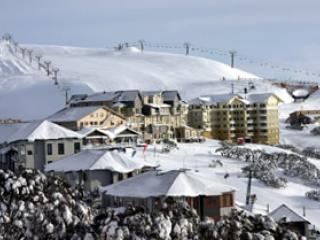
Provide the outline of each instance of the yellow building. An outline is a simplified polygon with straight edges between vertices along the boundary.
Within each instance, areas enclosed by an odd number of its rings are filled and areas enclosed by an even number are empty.
[[[47,119],[53,122],[72,130],[79,130],[83,128],[92,127],[110,128],[126,123],[126,118],[120,114],[113,110],[103,106],[82,106],[80,107],[68,107],[61,110],[48,117]]]
[[[271,93],[262,93],[260,94],[250,94],[244,97],[236,94],[227,94],[202,96],[189,102],[188,125],[198,129],[202,129],[204,137],[222,140],[229,140],[235,143],[240,137],[249,142],[268,144],[279,144],[279,130],[278,105],[281,100],[275,95]]]

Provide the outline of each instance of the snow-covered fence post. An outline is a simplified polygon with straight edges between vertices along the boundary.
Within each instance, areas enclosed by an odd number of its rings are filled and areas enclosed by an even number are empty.
[[[45,69],[48,77],[50,74],[50,69],[51,61],[44,61]]]
[[[32,56],[33,50],[31,49],[27,49],[27,51],[29,58],[29,63],[32,64]]]
[[[59,71],[59,68],[54,68],[52,69],[53,75],[52,79],[54,80],[54,84],[57,85],[58,85],[57,75]]]
[[[37,62],[38,66],[38,70],[42,69],[41,68],[41,60],[42,56],[40,55],[36,55],[35,58]]]

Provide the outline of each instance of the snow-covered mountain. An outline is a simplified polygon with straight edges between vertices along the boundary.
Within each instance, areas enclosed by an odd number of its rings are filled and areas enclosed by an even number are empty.
[[[236,92],[248,86],[248,81],[253,81],[257,87],[255,91],[279,91],[287,99],[291,100],[283,91],[254,75],[238,69],[232,68],[225,64],[205,58],[157,52],[141,52],[135,48],[127,48],[120,51],[104,49],[96,49],[56,46],[30,45],[24,45],[27,49],[32,49],[34,54],[41,54],[45,60],[50,60],[54,66],[59,68],[59,85],[54,85],[52,79],[46,76],[44,72],[37,69],[37,64],[34,60],[31,65],[26,57],[22,59],[21,53],[15,52],[14,46],[4,41],[0,43],[0,118],[10,117],[28,119],[42,118],[63,107],[65,103],[65,94],[63,89],[67,86],[71,88],[69,94],[80,93],[89,93],[96,91],[127,89],[151,90],[158,89],[178,89],[186,100],[204,94],[230,92],[232,82]],[[223,77],[227,80],[222,81]]]

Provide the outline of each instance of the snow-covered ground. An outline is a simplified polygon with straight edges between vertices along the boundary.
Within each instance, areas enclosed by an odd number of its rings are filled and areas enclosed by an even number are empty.
[[[136,89],[142,90],[169,89],[175,89],[179,90],[184,99],[188,100],[203,94],[222,93],[231,93],[231,84],[234,84],[234,92],[243,92],[251,80],[256,87],[253,91],[259,92],[272,91],[276,92],[287,102],[293,101],[285,90],[277,87],[253,74],[234,68],[220,62],[205,58],[175,54],[144,51],[142,54],[137,48],[130,48],[119,51],[108,49],[94,49],[58,46],[32,45],[24,45],[29,49],[33,49],[33,55],[42,54],[44,60],[50,60],[53,66],[59,68],[59,85],[55,86],[52,80],[42,71],[37,71],[37,65],[35,61],[30,65],[27,57],[23,60],[20,53],[15,53],[13,47],[4,42],[0,42],[0,118],[6,118],[11,117],[15,118],[32,119],[45,117],[63,107],[65,100],[65,94],[63,89],[67,86],[71,88],[69,94],[80,93],[90,93],[94,91]],[[228,79],[222,82],[222,78]]]
[[[204,143],[178,144],[179,150],[174,150],[169,154],[161,153],[161,146],[157,145],[156,150],[153,146],[149,146],[148,150],[145,156],[146,161],[157,162],[162,170],[167,170],[184,168],[197,170],[207,177],[211,178],[213,182],[223,183],[237,188],[236,199],[239,204],[244,204],[248,179],[241,174],[241,168],[247,165],[244,162],[223,157],[214,151],[220,147],[219,141],[209,140]],[[301,180],[297,178],[291,178],[287,177],[288,181],[287,187],[278,189],[266,186],[258,180],[254,179],[252,185],[252,193],[257,194],[257,200],[253,211],[266,214],[268,203],[271,211],[284,203],[302,215],[304,206],[306,209],[306,216],[315,226],[320,226],[320,203],[306,198],[304,194],[314,188],[306,184]],[[267,152],[282,151],[287,151],[278,148],[261,145],[250,144],[244,146],[246,147],[266,150]],[[213,160],[219,160],[223,163],[223,167],[210,168],[209,165]],[[229,178],[223,178],[228,172]],[[315,162],[320,160],[311,160]],[[142,155],[142,152],[137,153]]]
[[[292,99],[286,91],[252,74],[237,69],[233,69],[222,63],[205,58],[147,51],[142,53],[133,47],[120,52],[104,49],[92,49],[56,46],[27,45],[26,47],[33,49],[35,54],[42,54],[44,59],[52,61],[53,65],[60,68],[59,79],[59,86],[54,85],[52,79],[48,78],[43,72],[39,72],[35,62],[31,65],[5,43],[0,42],[0,118],[7,118],[38,119],[51,114],[64,106],[65,98],[63,89],[67,86],[71,88],[69,94],[80,93],[90,93],[94,91],[129,89],[151,90],[158,89],[178,89],[186,100],[203,94],[224,93],[229,93],[233,83],[235,92],[242,92],[251,80],[255,86],[254,92],[275,92],[286,102],[280,106],[280,116],[282,121],[294,110],[313,108],[319,109],[320,92],[315,93],[306,101],[302,103],[292,103]],[[149,149],[145,160],[157,161],[163,169],[192,168],[200,171],[210,176],[213,181],[218,181],[238,188],[237,197],[238,202],[243,203],[245,198],[247,179],[239,176],[245,163],[221,157],[213,151],[219,147],[218,141],[208,141],[202,144],[179,144],[180,149],[168,154],[154,153],[153,149]],[[320,203],[306,199],[304,194],[313,188],[304,184],[299,179],[289,179],[288,186],[284,189],[274,189],[254,180],[252,192],[257,193],[256,211],[264,212],[268,203],[271,210],[284,203],[301,214],[303,205],[307,210],[307,217],[314,223],[320,226]],[[292,144],[297,147],[320,146],[319,138],[309,135],[310,128],[300,131],[288,130],[283,123],[281,129],[281,143]],[[213,159],[219,159],[224,163],[223,167],[213,168],[207,167]],[[251,148],[261,148],[272,152],[281,149],[259,145],[250,145]],[[230,178],[224,179],[226,173],[230,174]],[[309,160],[319,167],[316,160]],[[223,76],[228,80],[222,81]]]

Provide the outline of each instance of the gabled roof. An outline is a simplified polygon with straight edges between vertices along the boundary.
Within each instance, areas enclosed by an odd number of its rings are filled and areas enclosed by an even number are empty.
[[[75,132],[45,120],[43,121],[37,121],[25,123],[7,124],[0,124],[0,143],[7,143],[24,140],[32,142],[36,140],[52,140],[56,139],[77,138],[81,138],[81,135]]]
[[[113,139],[115,138],[125,131],[129,131],[137,135],[141,134],[129,128],[125,125],[120,125],[112,128],[104,129],[103,129],[95,127],[84,128],[78,131],[78,133],[82,135],[82,137],[85,137],[96,131],[107,137],[112,140]]]
[[[194,172],[190,170],[174,170],[166,172],[161,172],[154,170],[155,171],[150,171],[108,186],[99,189],[109,195],[123,197],[130,197],[143,198],[163,196],[200,196],[198,195],[212,196],[221,195],[221,194],[235,191],[232,187],[216,182],[212,182],[209,178],[205,178],[202,174]]]
[[[176,96],[177,98],[178,96],[178,100],[181,100],[181,97],[178,91],[176,90],[166,90],[168,91],[163,91],[162,94],[164,101],[165,102],[170,101],[174,101]]]
[[[114,103],[121,102],[133,102],[138,97],[142,100],[141,94],[140,94],[139,90],[122,90],[124,91],[119,91],[101,92],[92,94],[82,98],[76,98],[69,102],[72,102],[70,103],[85,102],[100,102],[98,101],[106,102],[110,102]]]
[[[53,122],[70,122],[77,121],[101,108],[102,108],[124,119],[125,119],[125,117],[111,109],[108,108],[104,106],[83,106],[79,107],[67,107],[61,110],[60,110],[47,118],[47,120],[49,120]]]
[[[112,101],[115,97],[115,93],[113,92],[104,92],[106,91],[103,92],[95,93],[91,95],[87,96],[88,97],[84,99],[83,102],[87,102],[104,101]]]
[[[189,105],[190,104],[198,105],[196,104],[203,105],[214,105],[218,103],[221,103],[228,102],[234,98],[237,97],[240,99],[242,99],[243,98],[239,95],[235,94],[230,93],[232,94],[222,94],[208,95],[204,95],[189,101]]]
[[[305,222],[310,223],[306,218],[300,215],[284,204],[283,204],[277,208],[270,213],[269,216],[272,217],[275,221],[294,222]]]
[[[139,91],[140,90],[125,90],[123,91],[117,91],[114,93],[118,96],[112,101],[115,102],[131,102],[135,101],[138,96],[141,100],[142,99],[141,95]]]
[[[251,93],[253,94],[248,94],[247,96],[247,100],[252,103],[264,103],[268,101],[270,97],[274,96],[274,97],[278,99],[278,101],[283,102],[278,96],[272,93]]]
[[[115,151],[117,150],[112,151],[108,149],[87,149],[75,154],[71,155],[58,160],[46,165],[45,167],[45,171],[54,171],[61,172],[93,170],[108,170],[116,172],[125,173],[131,172],[135,170],[141,169],[144,167],[152,167],[156,165],[145,162],[144,159],[135,155],[132,158],[132,153],[126,153]]]

